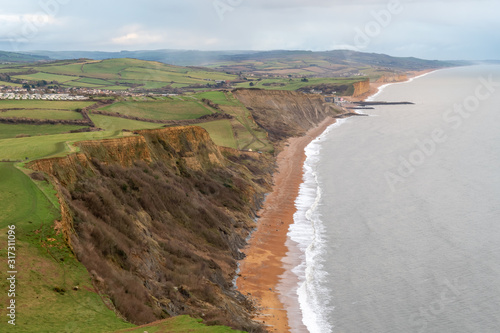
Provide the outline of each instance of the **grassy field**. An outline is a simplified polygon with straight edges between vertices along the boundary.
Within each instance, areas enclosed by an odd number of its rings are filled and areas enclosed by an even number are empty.
[[[14,65],[10,68],[0,68],[0,73],[38,71],[34,74],[21,74],[13,77],[17,79],[36,81],[56,81],[67,87],[76,87],[99,88],[113,90],[124,90],[130,88],[130,84],[140,86],[144,89],[155,89],[169,86],[181,88],[192,85],[202,85],[206,87],[207,83],[212,83],[216,80],[235,80],[237,76],[207,69],[198,69],[168,65],[162,63],[145,61],[125,58],[126,59],[111,59],[100,61],[63,61],[47,64]]]
[[[13,78],[17,79],[33,81],[37,81],[44,80],[48,82],[56,81],[60,83],[63,83],[68,81],[72,81],[78,79],[78,77],[76,76],[69,76],[53,74],[45,73],[37,73],[35,74],[14,76]]]
[[[99,295],[95,293],[88,271],[74,257],[62,238],[61,234],[55,233],[53,225],[55,220],[60,218],[55,192],[46,182],[34,182],[11,163],[0,163],[0,199],[4,207],[0,216],[0,241],[2,250],[6,248],[7,225],[16,225],[16,269],[18,273],[16,277],[16,300],[17,314],[15,331],[28,333],[49,332],[98,332],[113,331],[134,326],[118,319],[114,312],[107,308]],[[1,303],[0,314],[6,319],[7,293],[2,293],[0,297]],[[0,324],[0,332],[6,332],[12,330],[5,319]],[[3,278],[0,281],[0,288],[8,291],[7,280]],[[0,261],[7,263],[7,253],[0,250]]]
[[[306,82],[301,81],[301,79],[287,79],[283,78],[269,79],[264,79],[260,81],[252,81],[253,85],[252,87],[249,82],[241,83],[237,84],[238,87],[247,88],[257,88],[269,90],[285,90],[294,91],[299,89],[305,87],[323,84],[334,85],[338,86],[343,85],[349,85],[360,81],[364,78],[311,78]]]
[[[235,102],[228,99],[227,94],[222,91],[209,91],[207,92],[199,93],[195,95],[194,96],[199,99],[204,99],[202,98],[208,99],[217,104],[222,105],[236,105],[233,103]]]
[[[47,135],[43,137],[11,138],[0,140],[0,160],[5,159],[17,161],[27,159],[32,160],[46,157],[63,156],[76,150],[71,144],[78,141],[104,139],[122,137],[126,135],[120,131],[103,131],[101,132],[76,133],[53,135]]]
[[[152,333],[184,333],[188,332],[197,333],[244,333],[241,331],[233,330],[227,327],[221,326],[206,326],[202,324],[200,319],[195,319],[188,316],[179,316],[155,324],[147,325],[132,329],[119,330],[113,333],[123,333],[127,332],[136,333],[141,333],[145,332]]]
[[[19,135],[29,135],[35,137],[34,140],[41,140],[40,135],[51,135],[64,133],[79,129],[86,128],[84,126],[64,125],[41,125],[19,124],[0,124],[0,148],[2,145],[1,140],[10,138],[14,138]],[[4,152],[0,150],[0,159],[1,159]]]
[[[200,102],[195,100],[191,100],[169,99],[170,100],[151,101],[139,102],[129,101],[119,102],[102,108],[102,110],[109,112],[118,113],[125,115],[156,120],[170,120],[193,119],[212,113],[209,109]]]
[[[74,111],[54,110],[48,110],[38,109],[34,110],[24,109],[22,110],[12,110],[0,112],[0,118],[7,118],[14,117],[18,118],[25,117],[23,118],[44,119],[50,119],[69,120],[84,119],[80,113]]]
[[[238,145],[233,133],[232,123],[228,120],[219,120],[217,121],[209,122],[196,125],[207,130],[215,144],[226,147],[234,148],[238,148]]]
[[[121,131],[122,129],[133,130],[151,129],[155,128],[159,128],[163,126],[163,124],[159,124],[132,120],[115,117],[112,117],[100,115],[91,115],[91,118],[97,127],[104,129],[107,131]]]
[[[34,109],[63,110],[73,110],[90,106],[94,104],[94,102],[82,101],[55,101],[33,100],[0,100],[0,109]]]

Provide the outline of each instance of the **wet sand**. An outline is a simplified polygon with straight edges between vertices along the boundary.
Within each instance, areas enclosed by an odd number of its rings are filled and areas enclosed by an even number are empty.
[[[241,263],[240,270],[240,276],[237,280],[237,287],[245,295],[249,294],[256,303],[259,309],[255,320],[263,323],[270,332],[278,332],[282,333],[290,331],[288,314],[292,316],[295,323],[300,322],[301,314],[298,301],[286,305],[295,307],[286,311],[280,298],[280,294],[276,289],[280,282],[281,289],[288,286],[293,289],[298,281],[288,278],[282,282],[280,276],[286,272],[282,261],[289,250],[286,244],[289,225],[293,224],[293,216],[296,211],[295,204],[303,178],[303,167],[306,157],[304,150],[308,144],[326,130],[326,128],[336,121],[332,118],[327,118],[317,127],[309,131],[305,136],[289,139],[285,148],[277,157],[278,170],[274,176],[273,190],[268,196],[262,210],[258,213],[260,217],[258,223],[257,231],[253,234],[248,246],[244,251],[247,256]],[[299,330],[307,333],[307,328],[303,327]]]

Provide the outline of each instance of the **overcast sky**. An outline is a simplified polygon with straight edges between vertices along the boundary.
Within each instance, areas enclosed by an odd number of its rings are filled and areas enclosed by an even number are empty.
[[[313,50],[352,49],[368,52],[384,53],[396,56],[412,56],[430,59],[500,59],[500,0],[351,0],[347,1],[329,0],[128,0],[22,0],[10,1],[0,0],[0,49],[5,51],[34,50],[68,50],[109,51],[155,49],[230,50],[257,50],[294,49]]]

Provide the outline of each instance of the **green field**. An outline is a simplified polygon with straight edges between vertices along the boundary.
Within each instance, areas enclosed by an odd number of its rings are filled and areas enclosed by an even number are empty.
[[[0,100],[0,109],[34,109],[61,110],[73,110],[90,106],[94,104],[94,102],[84,101],[55,101],[33,100]]]
[[[19,135],[29,135],[33,137],[41,135],[51,135],[65,133],[71,131],[80,129],[85,128],[84,126],[66,125],[42,125],[20,124],[4,124],[0,123],[0,148],[2,145],[2,139],[14,138]],[[45,138],[41,139],[40,137],[35,138],[35,140],[45,140]],[[0,150],[0,160],[4,152]]]
[[[0,217],[0,238],[1,248],[6,249],[8,225],[16,225],[16,269],[18,273],[16,277],[16,298],[17,314],[15,332],[86,332],[90,333],[112,331],[134,326],[116,317],[114,312],[107,308],[99,295],[95,293],[89,274],[83,265],[78,262],[67,246],[61,234],[57,234],[54,229],[54,221],[60,218],[59,208],[54,190],[45,182],[34,182],[11,163],[0,163],[0,199],[4,208]],[[0,295],[1,304],[0,313],[3,318],[7,318],[5,305],[8,301],[6,292]],[[5,332],[12,330],[6,319],[0,322],[0,331]],[[0,289],[8,290],[7,279],[0,279]],[[7,263],[7,252],[0,251],[0,261]]]
[[[60,75],[45,73],[37,73],[35,74],[14,76],[13,78],[17,79],[33,81],[39,81],[44,80],[48,82],[56,81],[60,83],[63,83],[68,81],[72,81],[78,79],[78,77],[76,76],[68,76]]]
[[[215,144],[226,147],[234,148],[238,148],[237,142],[234,136],[232,126],[230,120],[219,120],[217,121],[209,122],[196,125],[207,130]]]
[[[211,110],[206,107],[202,103],[195,100],[190,100],[168,99],[170,100],[151,101],[139,102],[129,101],[119,102],[102,108],[103,111],[118,113],[124,115],[138,117],[155,120],[170,120],[195,119],[208,114],[212,114]]]
[[[131,120],[117,117],[112,117],[100,115],[91,115],[91,120],[95,123],[96,127],[104,129],[107,131],[121,131],[122,129],[133,130],[137,130],[159,128],[165,125],[161,124]]]
[[[221,91],[209,91],[207,92],[199,93],[194,96],[200,100],[204,98],[208,99],[217,104],[222,105],[235,105],[234,101],[229,100],[226,93],[225,93]]]
[[[136,333],[142,333],[146,332],[151,333],[184,333],[188,332],[197,333],[244,333],[241,331],[233,330],[224,326],[207,326],[201,323],[201,319],[195,319],[188,316],[179,316],[155,324],[147,325],[132,329],[120,330],[114,333],[123,333],[127,332]]]
[[[237,87],[248,88],[257,88],[269,90],[284,90],[293,91],[297,90],[301,88],[323,84],[333,85],[337,86],[344,85],[350,85],[356,82],[363,80],[365,78],[311,78],[306,82],[301,81],[301,79],[293,79],[278,78],[274,79],[264,79],[260,81],[252,81],[253,85],[252,87],[249,82],[241,83],[237,84]],[[264,85],[266,84],[272,84],[270,85]]]
[[[74,111],[54,110],[35,109],[35,110],[24,109],[22,110],[12,110],[0,112],[0,118],[9,118],[13,117],[20,118],[46,119],[67,120],[84,119],[80,113]]]
[[[209,83],[213,84],[215,80],[235,80],[237,76],[213,70],[192,68],[168,65],[163,63],[124,58],[122,59],[111,59],[100,61],[89,60],[85,61],[61,61],[45,64],[15,65],[0,69],[0,73],[17,73],[26,72],[26,74],[14,76],[15,79],[38,81],[44,80],[48,82],[56,81],[66,87],[76,87],[97,88],[113,90],[124,90],[129,89],[130,85],[139,86],[143,89],[156,89],[168,86],[181,88],[193,85],[205,86]],[[34,74],[28,74],[28,71],[38,71]]]
[[[76,133],[53,135],[47,135],[43,137],[34,137],[7,139],[0,140],[0,160],[5,159],[17,161],[18,160],[23,160],[27,158],[31,160],[47,157],[63,156],[77,149],[71,144],[78,141],[91,140],[95,140],[122,137],[126,135],[120,131],[104,131],[102,132],[96,132]]]

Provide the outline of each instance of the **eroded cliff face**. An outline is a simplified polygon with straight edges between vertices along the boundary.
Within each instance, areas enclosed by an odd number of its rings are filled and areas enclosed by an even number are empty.
[[[270,139],[275,142],[290,137],[303,135],[311,128],[316,126],[327,117],[335,117],[344,111],[324,102],[324,100],[320,95],[306,94],[298,92],[288,91],[249,89],[237,89],[232,94],[250,110],[257,124],[266,130],[269,134]]]
[[[140,324],[175,315],[186,314],[205,319],[208,323],[225,324],[239,329],[261,331],[260,326],[251,320],[252,305],[233,288],[232,282],[246,237],[255,225],[252,219],[264,195],[270,188],[273,159],[270,155],[245,153],[229,149],[221,149],[213,143],[205,130],[199,127],[177,127],[137,132],[137,136],[120,139],[77,143],[81,152],[66,157],[34,161],[29,166],[34,170],[46,172],[57,185],[65,213],[59,227],[68,238],[79,260],[87,267],[100,291],[110,296],[117,311],[132,322]]]
[[[370,91],[370,80],[368,79],[363,81],[357,82],[353,84],[354,88],[353,97],[358,97],[362,96],[366,94]]]
[[[408,80],[408,78],[407,74],[396,74],[392,75],[384,75],[379,78],[376,82],[381,83],[386,83],[403,82]]]
[[[187,314],[204,319],[206,323],[221,324],[248,331],[258,332],[264,329],[252,319],[253,305],[234,288],[232,283],[246,238],[255,226],[254,217],[264,196],[271,188],[271,176],[274,170],[274,155],[245,152],[216,146],[204,129],[192,125],[152,130],[136,131],[135,136],[119,139],[78,142],[80,152],[61,158],[48,159],[31,162],[29,168],[47,173],[58,189],[63,219],[56,224],[66,237],[78,258],[88,269],[98,290],[110,297],[117,311],[131,322],[140,324],[181,314]],[[344,112],[325,103],[322,96],[283,91],[239,90],[233,93],[250,110],[255,121],[269,133],[269,137],[278,145],[289,137],[302,135],[329,116],[334,117]]]

